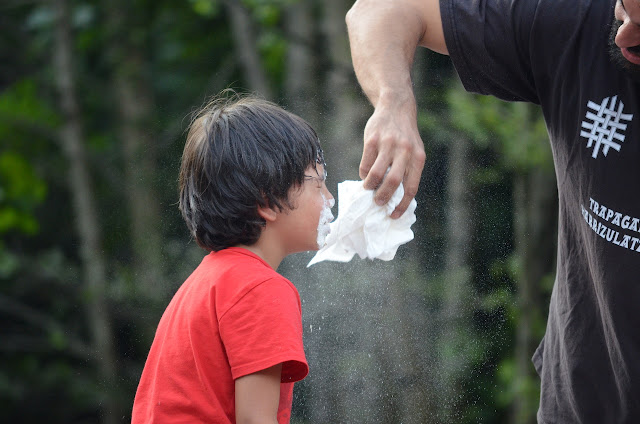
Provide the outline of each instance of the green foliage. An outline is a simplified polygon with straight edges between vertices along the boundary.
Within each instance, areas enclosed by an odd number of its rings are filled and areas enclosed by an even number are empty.
[[[243,4],[247,7],[250,12],[253,19],[257,24],[258,34],[257,41],[258,49],[261,55],[265,71],[270,76],[280,85],[284,76],[284,66],[287,52],[288,42],[282,30],[283,8],[293,2],[290,0],[243,0]]]
[[[200,15],[207,17],[215,17],[220,11],[220,2],[213,0],[189,0],[194,11]]]
[[[472,140],[481,148],[493,147],[499,152],[502,166],[510,170],[525,172],[530,169],[540,167],[551,171],[553,166],[545,123],[539,108],[530,104],[515,102],[509,103],[490,96],[470,95],[457,86],[449,91],[448,99],[452,113],[451,121],[453,126]]]
[[[48,137],[57,122],[57,116],[39,97],[35,82],[31,79],[25,78],[18,81],[4,90],[0,95],[0,138],[2,142],[2,150],[0,150],[0,237],[19,234],[33,236],[39,231],[40,225],[36,216],[36,209],[45,201],[48,187],[31,162],[32,156],[40,151],[43,143],[42,136]],[[20,256],[12,251],[5,242],[0,240],[0,279],[9,278],[17,272],[21,262]]]
[[[283,0],[243,0],[243,2],[252,12],[253,17],[257,22],[266,27],[273,27],[277,25],[281,18],[283,7],[291,3],[291,1]]]
[[[166,298],[151,300],[140,294],[133,261],[131,225],[119,127],[120,123],[112,81],[115,69],[136,73],[149,83],[153,107],[148,124],[155,143],[148,153],[158,161],[153,180],[162,217],[154,225],[161,229],[164,266],[158,286],[169,294],[180,284],[203,256],[189,237],[176,206],[177,176],[189,112],[214,92],[229,86],[246,89],[223,0],[192,0],[181,2],[139,0],[125,3],[126,26],[115,35],[106,15],[113,2],[71,2],[76,76],[92,186],[98,205],[108,283],[105,301],[113,323],[118,381],[113,388],[102,387],[96,362],[82,347],[91,347],[92,333],[86,309],[88,294],[81,270],[83,265],[68,178],[68,163],[57,142],[60,123],[51,57],[55,13],[50,4],[26,2],[7,11],[15,25],[0,28],[0,33],[12,32],[20,42],[8,48],[8,65],[0,68],[0,143],[0,316],[2,320],[0,360],[0,422],[98,422],[105,399],[109,394],[120,402],[122,421],[126,423],[138,379]],[[464,363],[449,383],[456,389],[456,400],[452,402],[457,422],[501,422],[516,396],[534,396],[535,381],[514,387],[512,349],[516,322],[514,286],[519,264],[513,254],[510,176],[539,167],[551,168],[544,124],[536,109],[522,104],[507,104],[488,97],[474,97],[455,89],[445,94],[451,72],[449,63],[434,57],[423,70],[428,76],[436,69],[439,80],[416,93],[429,107],[419,108],[418,125],[425,140],[428,157],[421,185],[416,237],[410,253],[422,259],[414,269],[405,269],[405,258],[396,258],[397,280],[391,283],[401,298],[415,298],[425,313],[436,315],[443,302],[443,294],[451,281],[469,280],[465,306],[470,321],[452,331],[450,340],[440,343],[436,339],[406,340],[407,344],[418,343],[433,357],[417,356],[416,364],[436,374],[434,358],[453,365]],[[447,145],[461,136],[473,142],[470,170],[474,202],[471,264],[462,269],[444,273],[446,164]],[[289,47],[295,42],[286,30],[285,12],[297,0],[238,0],[249,10],[263,67],[277,96],[281,97]],[[377,371],[376,352],[347,356],[335,351],[335,375],[353,377],[358,370]],[[401,397],[404,386],[393,377],[369,391],[381,394],[381,409]],[[140,62],[125,61],[122,51],[128,42],[140,49]],[[339,94],[318,92],[311,96],[321,99],[323,113],[335,106],[330,98]],[[328,52],[312,50],[323,66],[330,67]],[[323,91],[324,68],[307,77],[319,79],[318,88]],[[341,317],[339,323],[356,333],[349,320]],[[331,334],[331,339],[350,340],[349,334]],[[424,390],[429,384],[413,380],[409,384]],[[325,5],[314,1],[311,6],[315,15]],[[545,327],[536,321],[534,334],[541,334]],[[318,39],[311,48],[325,45],[326,40]],[[348,288],[350,279],[333,283]],[[375,337],[384,340],[386,326]],[[341,393],[334,393],[330,398],[339,400]],[[397,316],[387,319],[397,326]],[[388,331],[401,332],[389,324]],[[388,307],[389,316],[398,310]],[[552,278],[542,283],[550,287]]]
[[[286,58],[288,44],[279,32],[269,31],[264,33],[259,37],[258,42],[259,49],[262,55],[264,66],[269,75],[273,75],[280,82],[283,77],[283,64]]]
[[[553,165],[546,127],[538,107],[523,103],[508,103],[489,96],[469,95],[458,82],[446,95],[451,114],[447,122],[451,126],[449,143],[459,142],[460,138],[471,141],[473,146],[470,153],[470,180],[474,193],[474,211],[477,240],[473,254],[474,283],[479,299],[476,311],[476,333],[488,349],[487,356],[475,362],[473,371],[481,375],[483,369],[491,371],[484,379],[491,382],[479,395],[470,390],[466,392],[468,398],[488,396],[500,412],[512,414],[516,403],[522,406],[516,409],[521,415],[513,422],[526,422],[536,415],[539,381],[534,373],[519,375],[522,371],[515,368],[514,349],[520,316],[518,290],[518,284],[525,271],[523,261],[514,251],[514,203],[512,192],[515,178],[523,178],[540,170],[552,175]],[[539,340],[544,333],[544,316],[541,310],[533,319],[532,339]],[[545,286],[549,283],[540,281],[539,286]],[[478,378],[473,384],[479,384],[483,379]],[[468,422],[480,421],[476,416]],[[479,415],[488,412],[478,410]]]
[[[19,264],[17,257],[6,249],[3,243],[0,243],[0,278],[6,279],[13,275],[18,268]]]
[[[520,412],[522,415],[516,419],[516,422],[523,422],[531,417],[535,417],[538,406],[538,401],[540,394],[540,389],[539,378],[530,376],[535,374],[534,372],[526,376],[520,376],[516,371],[515,359],[510,357],[503,360],[500,364],[497,371],[497,376],[498,384],[496,388],[496,404],[504,408],[509,408],[517,401],[524,402],[525,408]],[[532,369],[534,365],[530,365]]]
[[[16,229],[26,234],[35,234],[38,229],[38,224],[32,212],[35,207],[43,201],[46,194],[46,185],[36,174],[28,162],[19,154],[11,152],[2,152],[0,156],[0,234]]]
[[[42,98],[42,93],[39,93],[35,80],[26,78],[18,81],[3,91],[0,95],[0,138],[5,146],[16,146],[25,142],[25,132],[33,138],[33,134],[51,136],[50,132],[58,123],[58,116]]]

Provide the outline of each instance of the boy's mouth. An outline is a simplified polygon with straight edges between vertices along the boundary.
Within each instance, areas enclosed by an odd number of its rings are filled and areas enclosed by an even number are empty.
[[[335,199],[330,199],[328,202],[323,195],[324,206],[319,219],[317,235],[317,244],[319,249],[325,246],[326,238],[330,232],[330,223],[334,218],[331,209],[335,203]]]

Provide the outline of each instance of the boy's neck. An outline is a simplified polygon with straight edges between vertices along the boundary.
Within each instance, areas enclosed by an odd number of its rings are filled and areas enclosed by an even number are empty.
[[[273,248],[273,246],[266,246],[259,241],[252,245],[237,245],[236,247],[243,248],[250,251],[258,256],[266,262],[272,269],[277,270],[281,262],[286,255]]]

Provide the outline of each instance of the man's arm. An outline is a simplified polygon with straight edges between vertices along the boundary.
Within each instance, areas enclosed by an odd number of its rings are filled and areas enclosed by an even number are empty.
[[[349,35],[353,65],[359,82],[375,109],[365,128],[363,154],[360,166],[360,177],[364,179],[365,188],[377,189],[375,199],[378,204],[386,204],[400,183],[404,181],[405,196],[392,215],[394,219],[402,215],[416,194],[425,160],[424,146],[417,129],[416,103],[412,88],[410,73],[416,48],[421,45],[440,53],[447,54],[439,8],[439,0],[358,0],[349,11],[346,18]],[[385,173],[390,166],[390,170],[385,178]]]
[[[236,424],[277,424],[277,415],[280,397],[280,388],[282,364],[274,366],[258,372],[241,377],[235,380],[235,398],[236,420]]]

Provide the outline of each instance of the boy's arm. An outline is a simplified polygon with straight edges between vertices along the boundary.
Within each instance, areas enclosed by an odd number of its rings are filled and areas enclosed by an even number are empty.
[[[277,424],[277,415],[280,398],[280,391],[282,364],[279,364],[258,372],[241,377],[235,380],[235,398],[236,420],[236,424],[260,424],[264,423],[273,424]]]

